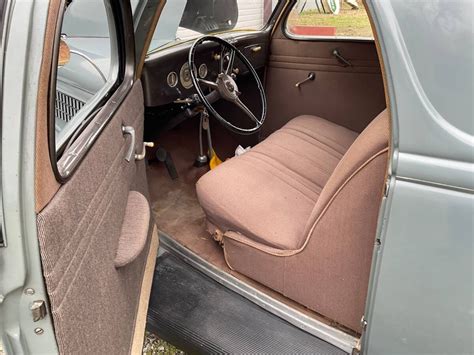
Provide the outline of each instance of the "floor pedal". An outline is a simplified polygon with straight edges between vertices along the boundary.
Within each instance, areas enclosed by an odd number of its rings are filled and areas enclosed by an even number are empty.
[[[167,169],[169,175],[172,180],[174,180],[178,178],[178,173],[171,155],[168,151],[163,148],[159,147],[156,151],[155,155],[156,155],[157,160],[164,163]]]

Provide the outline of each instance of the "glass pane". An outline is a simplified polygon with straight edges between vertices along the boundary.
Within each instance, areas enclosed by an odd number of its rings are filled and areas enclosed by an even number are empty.
[[[61,29],[61,37],[59,50],[55,100],[55,116],[56,146],[60,147],[75,131],[88,116],[99,101],[110,88],[117,76],[117,66],[112,64],[117,60],[117,52],[112,57],[112,51],[115,47],[113,41],[115,35],[112,15],[107,12],[104,0],[75,0],[66,8]]]
[[[298,36],[313,37],[345,37],[368,38],[373,38],[371,27],[367,14],[361,0],[300,0],[292,9],[287,20],[286,26],[288,33]]]
[[[211,0],[176,0],[167,2],[161,15],[150,46],[150,51],[178,41],[182,41],[191,40],[205,34],[212,34],[230,31],[259,30],[263,28],[267,23],[278,0],[221,0],[217,1]]]

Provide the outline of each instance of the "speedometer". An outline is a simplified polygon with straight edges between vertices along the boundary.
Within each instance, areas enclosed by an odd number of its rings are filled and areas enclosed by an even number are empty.
[[[180,77],[181,85],[186,89],[190,89],[193,85],[191,77],[191,75],[188,63],[184,63],[180,70]]]

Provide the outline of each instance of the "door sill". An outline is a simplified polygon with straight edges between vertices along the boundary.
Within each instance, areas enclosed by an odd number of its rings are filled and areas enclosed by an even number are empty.
[[[142,282],[139,302],[135,322],[134,331],[130,354],[142,354],[146,325],[146,317],[152,286],[152,284],[157,255],[159,248],[159,239],[156,226],[153,227],[153,229],[148,254],[144,272],[144,277]]]
[[[357,346],[359,338],[353,336],[322,322],[310,317],[303,313],[288,306],[216,267],[174,240],[166,234],[160,231],[160,247],[181,259],[225,287],[235,292],[261,307],[267,311],[279,317],[298,328],[327,342],[350,354]]]

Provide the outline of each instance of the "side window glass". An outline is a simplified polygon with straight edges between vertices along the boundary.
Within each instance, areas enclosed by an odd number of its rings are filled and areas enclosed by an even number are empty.
[[[56,150],[60,149],[76,131],[80,129],[97,108],[99,103],[112,88],[118,78],[118,53],[115,37],[113,16],[110,9],[105,0],[74,0],[64,11],[58,55],[54,114],[55,118]]]
[[[362,0],[299,0],[292,9],[286,21],[286,33],[292,37],[305,38],[334,38],[349,39],[353,38],[366,39],[372,39],[373,35],[368,17],[362,2]]]

